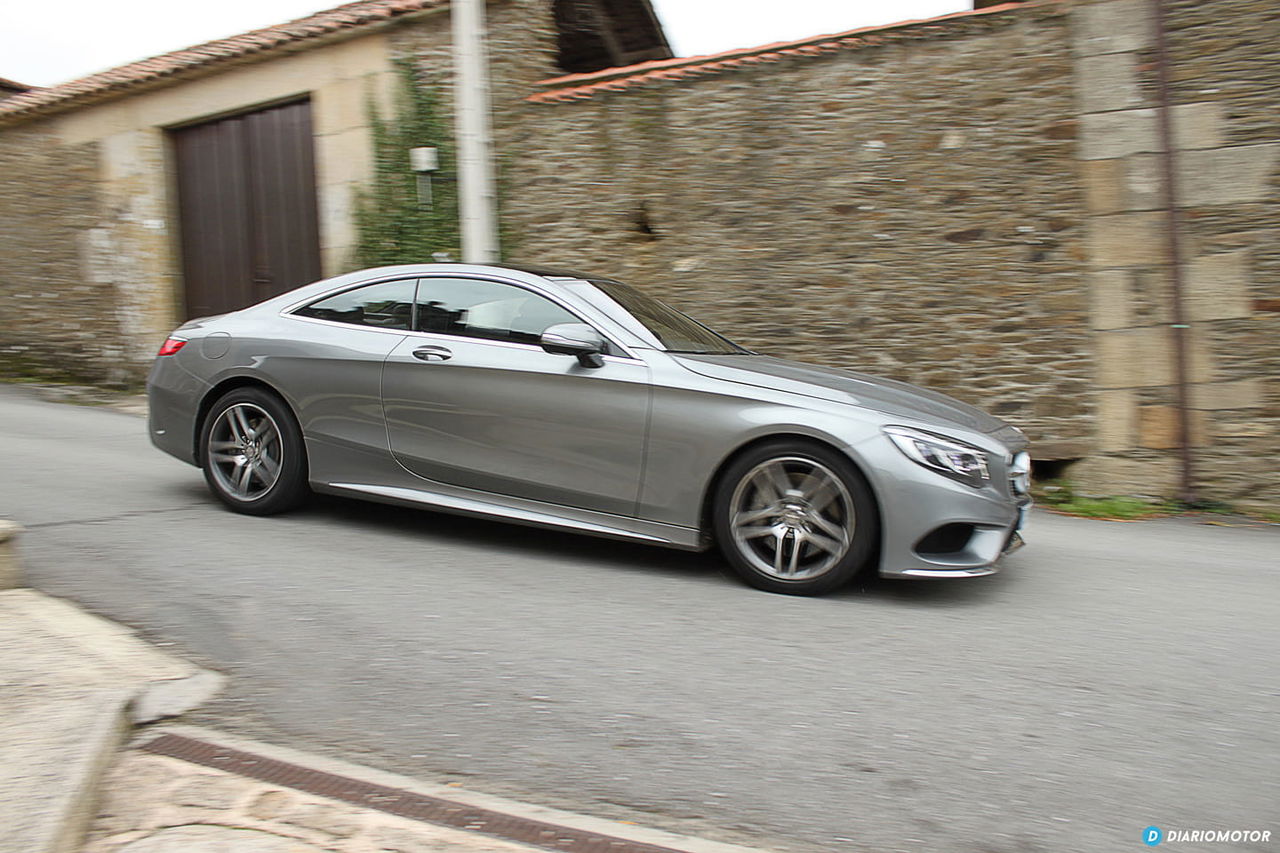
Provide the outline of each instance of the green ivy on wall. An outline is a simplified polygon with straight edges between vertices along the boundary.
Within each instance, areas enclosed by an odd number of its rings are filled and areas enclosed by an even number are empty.
[[[394,118],[383,119],[372,96],[368,100],[369,125],[372,133],[374,171],[371,185],[357,195],[354,217],[357,231],[355,258],[358,267],[430,262],[441,252],[456,260],[461,256],[455,159],[448,121],[441,120],[439,88],[433,83],[422,80],[409,58],[393,60],[399,81]],[[432,146],[438,151],[439,170],[430,174],[430,203],[423,202],[418,175],[411,167],[409,149]]]

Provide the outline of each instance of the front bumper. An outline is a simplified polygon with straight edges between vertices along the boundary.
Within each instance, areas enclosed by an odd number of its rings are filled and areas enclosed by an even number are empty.
[[[1022,533],[1032,502],[1029,496],[1014,494],[1003,459],[992,466],[990,482],[980,489],[950,480],[907,459],[881,455],[875,487],[882,511],[879,573],[885,577],[922,578],[978,577],[997,573],[1001,559],[1024,545]]]
[[[1004,557],[1024,547],[1025,543],[1019,529],[1013,531],[1004,550],[990,563],[976,568],[909,568],[894,572],[882,572],[883,575],[889,576],[917,578],[945,578],[978,577],[991,575],[999,572],[999,563]]]

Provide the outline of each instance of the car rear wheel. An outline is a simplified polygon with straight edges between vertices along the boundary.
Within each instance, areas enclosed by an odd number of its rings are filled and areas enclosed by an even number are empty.
[[[871,558],[878,535],[878,520],[868,485],[852,463],[837,453],[820,445],[797,442],[775,442],[752,449],[731,464],[720,481],[713,506],[716,537],[723,554],[744,581],[762,590],[799,595],[819,595],[848,583]]]
[[[301,432],[291,411],[276,395],[259,388],[248,387],[232,390],[220,398],[210,409],[201,433],[200,459],[208,485],[216,496],[233,511],[254,515],[270,515],[290,509],[301,503],[308,493],[306,461]]]

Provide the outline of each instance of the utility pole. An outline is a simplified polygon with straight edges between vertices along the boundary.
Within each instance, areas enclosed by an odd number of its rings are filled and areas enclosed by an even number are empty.
[[[454,93],[458,157],[459,196],[463,261],[467,263],[489,263],[499,261],[499,256],[487,58],[485,48],[485,0],[451,0],[450,9],[452,24],[455,85]]]

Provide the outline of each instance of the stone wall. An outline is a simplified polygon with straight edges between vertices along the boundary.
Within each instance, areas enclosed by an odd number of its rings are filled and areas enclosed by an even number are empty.
[[[91,235],[105,213],[96,189],[101,150],[93,143],[65,147],[44,127],[32,127],[0,134],[0,269],[0,376],[20,376],[71,381],[118,382],[126,379],[117,367],[123,360],[124,345],[116,307],[119,298],[113,287],[94,276],[83,260],[93,248]]]
[[[1194,468],[1198,497],[1273,508],[1280,504],[1280,271],[1280,113],[1274,106],[1280,86],[1280,59],[1273,48],[1280,38],[1280,10],[1264,0],[1228,0],[1211,4],[1176,0],[1167,3],[1175,177],[1184,274]],[[1089,221],[1091,316],[1097,356],[1098,452],[1078,472],[1086,487],[1113,492],[1176,493],[1180,470],[1176,451],[1179,441],[1168,214],[1162,196],[1163,145],[1158,133],[1158,94],[1153,25],[1147,0],[1104,0],[1078,4],[1073,19],[1082,136],[1080,147]]]
[[[1042,457],[1084,456],[1093,441],[1092,350],[1087,324],[1083,201],[1075,158],[1075,109],[1067,5],[1051,4],[906,28],[876,44],[607,92],[576,101],[524,106],[525,133],[506,154],[508,192],[501,212],[511,234],[505,252],[515,260],[596,271],[636,283],[753,348],[782,356],[856,369],[922,384],[980,405],[1028,429]]]

